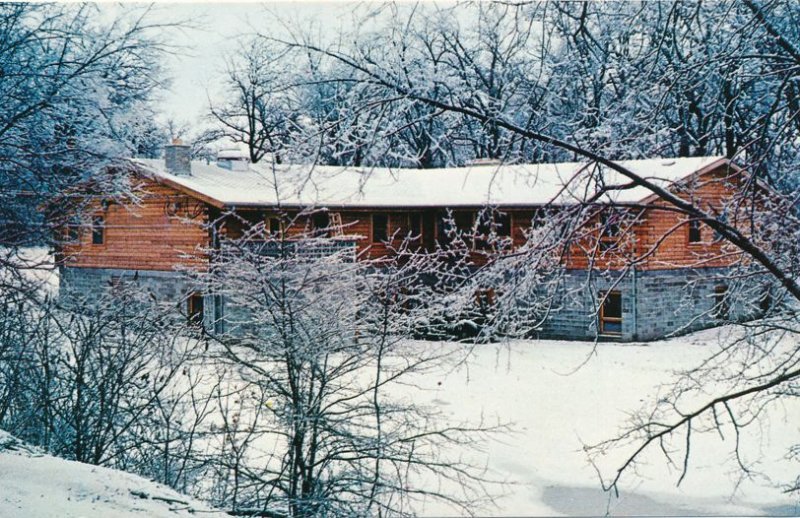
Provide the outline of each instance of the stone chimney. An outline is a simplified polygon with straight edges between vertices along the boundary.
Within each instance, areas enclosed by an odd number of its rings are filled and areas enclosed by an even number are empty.
[[[190,145],[184,145],[180,139],[173,139],[172,143],[165,146],[165,162],[166,168],[170,174],[187,176],[191,175]]]

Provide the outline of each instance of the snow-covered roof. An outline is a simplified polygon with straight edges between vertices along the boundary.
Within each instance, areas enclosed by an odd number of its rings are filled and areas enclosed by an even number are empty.
[[[567,204],[581,202],[591,197],[603,185],[624,185],[630,182],[614,171],[581,162],[521,165],[479,165],[467,167],[432,169],[371,168],[265,164],[252,164],[245,171],[233,171],[200,161],[192,162],[192,175],[173,175],[166,170],[162,160],[139,160],[134,161],[156,178],[225,206],[315,206],[360,208],[375,207],[456,207],[492,205],[503,206],[534,206],[550,203]],[[722,163],[721,157],[695,157],[687,158],[620,161],[620,165],[664,188],[713,164]],[[634,187],[607,192],[599,202],[633,203],[641,200],[652,194],[645,187]]]

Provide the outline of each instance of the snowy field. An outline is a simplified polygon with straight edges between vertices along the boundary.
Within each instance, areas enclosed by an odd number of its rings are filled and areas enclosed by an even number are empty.
[[[428,401],[443,408],[454,420],[484,418],[512,422],[515,433],[492,439],[485,452],[472,452],[473,460],[487,463],[491,476],[512,482],[496,500],[496,506],[479,511],[481,515],[512,516],[547,515],[693,515],[800,515],[798,500],[784,494],[777,484],[791,482],[797,474],[797,462],[785,460],[786,447],[799,437],[797,418],[800,406],[779,408],[770,416],[769,425],[742,437],[745,451],[762,459],[760,467],[774,478],[739,482],[737,467],[731,455],[734,440],[730,435],[722,442],[718,434],[694,435],[689,472],[678,488],[679,469],[666,467],[663,455],[653,451],[636,476],[623,479],[619,499],[601,491],[596,471],[588,462],[582,446],[612,438],[626,420],[627,415],[653,399],[660,385],[673,378],[673,371],[693,367],[713,351],[720,334],[731,332],[723,328],[650,344],[599,344],[593,352],[593,343],[560,341],[531,341],[478,347],[468,365],[438,378],[421,381]],[[423,513],[431,516],[454,515],[454,510],[428,503]],[[619,464],[608,458],[608,473]]]

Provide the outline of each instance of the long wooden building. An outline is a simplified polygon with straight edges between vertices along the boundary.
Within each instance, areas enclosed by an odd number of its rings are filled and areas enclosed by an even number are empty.
[[[182,305],[193,318],[213,319],[223,313],[224,301],[208,298],[186,284],[177,268],[206,268],[214,255],[208,253],[226,240],[239,238],[255,228],[290,239],[308,235],[323,237],[331,251],[351,253],[354,260],[392,255],[396,242],[411,236],[420,249],[431,250],[448,246],[455,235],[469,236],[463,243],[474,251],[476,265],[496,254],[510,253],[525,245],[533,228],[558,211],[584,209],[584,236],[578,231],[562,258],[565,296],[540,327],[539,336],[579,339],[611,338],[625,340],[647,340],[714,324],[718,320],[752,314],[753,308],[730,305],[725,278],[737,256],[727,253],[711,229],[667,207],[644,188],[632,186],[616,173],[585,163],[522,165],[482,165],[434,170],[378,169],[265,164],[251,165],[235,154],[221,154],[216,163],[189,161],[188,147],[177,143],[167,147],[165,160],[132,160],[129,169],[136,197],[128,202],[97,197],[93,210],[79,226],[64,230],[65,239],[58,251],[63,292],[88,293],[131,278],[160,299]],[[621,161],[626,168],[718,214],[726,211],[746,180],[742,171],[725,158],[714,157]]]

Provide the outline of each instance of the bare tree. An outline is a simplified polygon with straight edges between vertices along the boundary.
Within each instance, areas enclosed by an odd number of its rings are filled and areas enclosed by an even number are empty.
[[[287,87],[292,72],[284,51],[261,40],[254,40],[245,45],[228,65],[226,85],[226,100],[217,105],[213,103],[210,107],[210,117],[219,127],[211,133],[215,139],[226,139],[247,146],[250,161],[255,164],[267,156],[278,163],[282,162],[283,156],[292,140],[292,135],[298,131],[295,92]]]
[[[222,419],[222,459],[227,459],[227,476],[220,503],[238,514],[259,513],[292,516],[315,516],[321,514],[412,514],[421,497],[440,499],[471,515],[477,502],[486,503],[483,472],[446,453],[447,446],[468,445],[490,431],[503,428],[482,423],[448,423],[432,409],[405,402],[400,389],[417,377],[452,360],[451,353],[415,347],[406,340],[431,322],[430,295],[436,288],[425,281],[436,262],[413,253],[400,254],[402,261],[354,261],[352,243],[295,232],[293,225],[302,225],[305,216],[285,221],[282,236],[269,233],[260,222],[247,229],[243,237],[223,242],[215,255],[214,270],[200,278],[210,292],[225,299],[224,318],[209,330],[212,348],[241,378],[218,395]],[[463,495],[435,489],[422,481],[432,478],[453,481],[453,489],[463,484]]]

